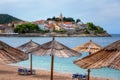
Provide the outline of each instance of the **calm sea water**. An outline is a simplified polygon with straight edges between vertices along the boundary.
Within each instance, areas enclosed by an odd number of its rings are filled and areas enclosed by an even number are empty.
[[[73,48],[80,45],[85,43],[89,41],[89,40],[93,40],[96,43],[102,46],[102,47],[106,46],[111,43],[115,41],[120,40],[120,35],[112,35],[112,37],[57,37],[55,38],[57,41],[62,43],[67,46],[71,48]],[[83,69],[74,64],[73,65],[73,61],[79,58],[81,58],[88,55],[88,53],[81,53],[84,54],[80,57],[63,58],[55,57],[54,68],[55,71],[63,72],[74,73],[80,73],[87,74],[87,70],[85,69]],[[8,44],[14,47],[16,47],[29,41],[32,39],[34,41],[40,44],[46,43],[47,42],[53,39],[51,38],[53,37],[0,37],[0,40],[7,43]],[[104,77],[117,78],[115,79],[120,80],[120,71],[118,70],[116,70],[108,68],[102,68],[100,69],[92,69],[91,71],[91,75],[100,77]],[[33,59],[33,68],[35,69],[39,69],[50,70],[50,66],[51,60],[50,56],[35,56],[34,54]],[[13,65],[20,66],[29,67],[29,60],[25,60],[27,61],[18,62],[20,63],[12,64]]]

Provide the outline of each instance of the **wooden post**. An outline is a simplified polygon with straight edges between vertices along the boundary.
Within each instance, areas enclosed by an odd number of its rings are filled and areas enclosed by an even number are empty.
[[[90,80],[90,69],[88,69],[88,80]],[[89,56],[91,53],[92,52],[89,52]]]
[[[54,55],[51,55],[51,80],[53,80],[53,76],[54,68]]]
[[[88,69],[88,80],[90,80],[90,69]]]
[[[51,55],[51,79],[49,80],[53,80],[53,76],[54,68],[54,53],[53,48],[54,50],[54,44],[52,44]],[[54,42],[54,38],[53,36],[53,40]]]
[[[30,53],[30,73],[32,76],[32,53]]]

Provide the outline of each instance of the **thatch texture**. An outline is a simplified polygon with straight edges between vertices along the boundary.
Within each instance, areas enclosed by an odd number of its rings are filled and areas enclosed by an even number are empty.
[[[86,43],[76,47],[72,50],[74,50],[82,52],[89,52],[93,53],[96,52],[102,48],[101,46],[95,43],[91,40],[90,41]]]
[[[28,56],[23,52],[17,49],[12,47],[5,43],[1,41],[0,42],[0,63],[4,64],[7,63],[14,63],[24,60],[28,59]]]
[[[95,53],[83,58],[84,59],[81,59],[74,61],[74,63],[83,68],[89,68],[87,69],[97,68],[108,67],[120,70],[120,40],[117,41],[105,47],[99,51]]]
[[[29,42],[25,43],[22,45],[17,47],[18,49],[23,51],[27,53],[30,53],[31,51],[31,49],[33,49],[41,45],[31,40]]]
[[[32,50],[32,53],[38,55],[42,56],[45,55],[49,55],[47,54],[51,55],[51,50],[52,48],[54,52],[54,56],[55,55],[59,57],[69,57],[76,56],[80,56],[80,52],[79,54],[78,52],[71,49],[64,45],[60,43],[55,40],[51,40],[53,41],[50,41],[46,43],[45,43],[38,47]]]

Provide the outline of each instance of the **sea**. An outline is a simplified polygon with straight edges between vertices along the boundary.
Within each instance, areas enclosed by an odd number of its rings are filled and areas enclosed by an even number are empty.
[[[80,45],[85,43],[89,41],[90,40],[91,40],[100,45],[103,47],[104,47],[118,40],[120,40],[120,34],[112,34],[112,36],[110,37],[55,37],[56,40],[61,43],[65,45],[70,48],[73,48]],[[88,53],[86,52],[82,52],[82,56],[78,57],[62,58],[55,56],[54,65],[54,71],[58,72],[69,73],[73,74],[74,73],[78,73],[87,74],[87,69],[83,69],[74,64],[73,61],[78,60],[76,59],[82,58],[88,55]],[[37,43],[42,44],[52,40],[52,37],[0,37],[0,40],[8,44],[13,47],[17,47],[31,40],[32,40]],[[91,69],[91,75],[93,76],[100,77],[111,78],[115,78],[116,80],[120,80],[120,70],[116,70],[111,68],[107,68],[108,67],[104,68],[96,69]],[[51,56],[50,55],[44,56],[39,56],[33,55],[33,69],[37,69],[48,70],[50,71],[51,60]],[[28,60],[19,62],[18,63],[10,64],[11,65],[22,67],[25,67],[29,68],[30,62],[29,58]]]

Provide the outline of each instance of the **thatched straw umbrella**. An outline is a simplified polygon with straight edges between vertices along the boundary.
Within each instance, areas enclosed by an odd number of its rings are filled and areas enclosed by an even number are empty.
[[[31,49],[33,49],[41,45],[37,43],[32,41],[31,39],[30,41],[16,48],[18,48],[18,49],[23,51],[28,54],[30,53],[30,65],[31,75],[32,73],[32,56]]]
[[[86,43],[81,45],[74,48],[74,50],[82,52],[89,52],[89,56],[91,53],[94,53],[101,49],[102,47],[99,45],[95,43],[91,40],[90,41]],[[90,69],[88,69],[88,80],[90,79]]]
[[[49,42],[45,43],[39,47],[38,47],[35,49],[34,49],[32,53],[33,53],[40,56],[45,55],[51,55],[51,79],[49,80],[53,80],[53,74],[54,60],[54,56],[63,57],[69,57],[76,56],[80,56],[80,52],[79,54],[78,52],[73,50],[62,44],[58,42],[54,39],[54,38],[53,36],[53,40]]]
[[[92,53],[96,52],[102,48],[101,46],[95,43],[91,40],[90,41],[86,43],[81,45],[74,48],[74,50],[82,52],[88,52]]]
[[[75,61],[73,62],[82,68],[92,69],[93,68],[100,68],[107,67],[120,70],[120,40],[117,41],[105,47],[99,51],[95,53],[81,59]]]
[[[15,48],[14,48],[7,44],[1,41],[0,42],[0,63],[4,64],[15,63],[21,61],[29,59],[28,58],[28,56],[23,52]]]

